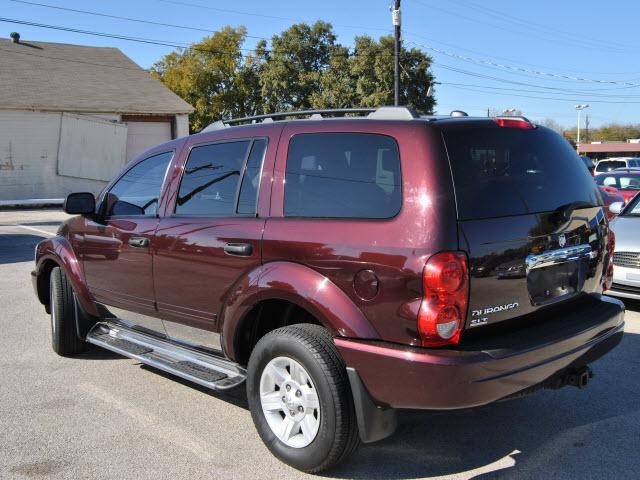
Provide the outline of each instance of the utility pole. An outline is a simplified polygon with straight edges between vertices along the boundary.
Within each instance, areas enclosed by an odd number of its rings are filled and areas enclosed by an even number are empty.
[[[395,42],[394,45],[394,105],[399,107],[400,101],[400,72],[399,59],[400,53],[401,31],[401,23],[400,0],[395,0],[395,4],[392,13],[392,23],[394,27]]]
[[[587,113],[585,116],[585,129],[586,143],[589,143],[590,141],[589,128],[589,117]]]
[[[576,146],[578,147],[580,144],[580,131],[581,121],[580,123],[581,115],[581,111],[589,107],[589,104],[579,104],[574,106],[577,111],[577,115],[578,119],[577,124],[577,139]]]

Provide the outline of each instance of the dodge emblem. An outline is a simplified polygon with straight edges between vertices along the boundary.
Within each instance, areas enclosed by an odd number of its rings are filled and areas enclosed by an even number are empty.
[[[559,246],[562,247],[564,247],[566,244],[566,238],[564,234],[560,234],[558,237]]]

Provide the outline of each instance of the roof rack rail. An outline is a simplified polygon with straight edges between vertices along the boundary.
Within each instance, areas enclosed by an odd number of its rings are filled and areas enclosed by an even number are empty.
[[[219,120],[208,125],[200,132],[205,132],[217,130],[228,127],[232,125],[244,123],[256,123],[261,120],[264,123],[285,119],[289,117],[308,117],[314,120],[323,118],[323,115],[332,116],[342,116],[348,114],[367,114],[367,118],[385,120],[406,120],[419,118],[415,112],[407,107],[396,107],[387,106],[376,108],[354,108],[332,109],[318,109],[297,111],[281,112],[236,118],[227,120]]]

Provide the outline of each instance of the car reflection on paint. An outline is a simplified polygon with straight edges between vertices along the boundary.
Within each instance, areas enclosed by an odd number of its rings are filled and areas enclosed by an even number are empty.
[[[524,264],[521,259],[513,260],[512,261],[506,262],[500,265],[496,269],[496,274],[499,279],[505,278],[521,278],[525,277],[526,272]]]

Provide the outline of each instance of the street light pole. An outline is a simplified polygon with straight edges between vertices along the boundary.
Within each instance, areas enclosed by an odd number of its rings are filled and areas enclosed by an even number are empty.
[[[392,11],[392,23],[394,27],[394,34],[395,38],[394,47],[394,105],[399,107],[400,99],[400,69],[399,65],[400,47],[401,23],[400,0],[395,0],[394,8]]]
[[[579,104],[574,106],[577,111],[577,138],[576,146],[577,148],[580,144],[580,137],[581,115],[581,111],[587,108],[589,108],[589,104]]]

